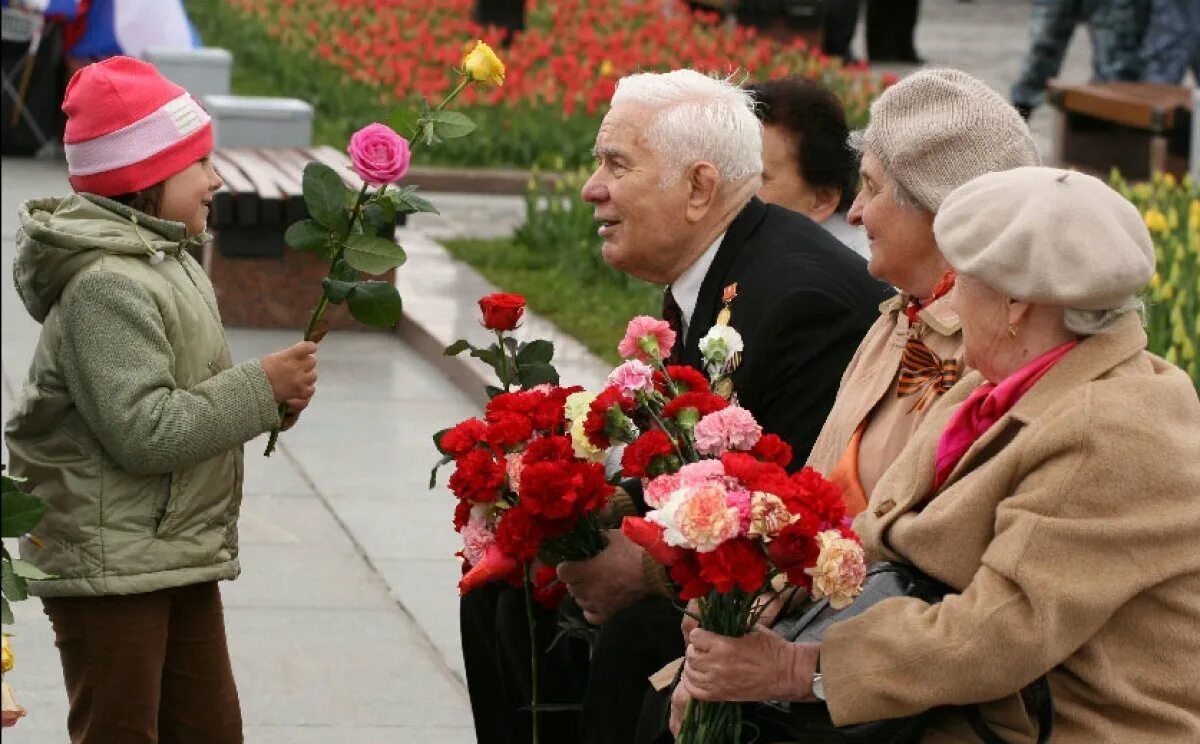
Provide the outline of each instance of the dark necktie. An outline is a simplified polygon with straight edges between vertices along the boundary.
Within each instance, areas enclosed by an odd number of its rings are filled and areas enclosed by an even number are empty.
[[[685,341],[683,331],[683,318],[681,309],[676,301],[669,286],[664,292],[662,314],[663,319],[667,321],[671,328],[676,334],[676,340],[674,345],[665,361],[668,364],[680,364]]]

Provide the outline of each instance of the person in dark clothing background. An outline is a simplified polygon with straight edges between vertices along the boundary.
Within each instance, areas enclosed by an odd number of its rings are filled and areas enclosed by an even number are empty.
[[[505,48],[509,47],[516,32],[525,30],[525,0],[474,0],[474,7],[471,19],[483,26],[493,26],[501,28],[505,33],[500,45]]]
[[[866,55],[869,62],[895,62],[919,64],[924,62],[915,49],[915,33],[920,7],[920,0],[867,0],[866,25]]]

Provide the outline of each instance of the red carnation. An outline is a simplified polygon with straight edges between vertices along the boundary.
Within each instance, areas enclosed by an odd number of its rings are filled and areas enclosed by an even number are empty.
[[[596,464],[575,460],[571,461],[536,462],[524,465],[522,472],[522,504],[532,514],[540,515],[549,520],[559,520],[575,515],[593,511],[603,505],[613,489],[604,478],[603,467]]]
[[[701,372],[690,366],[684,365],[668,365],[665,370],[675,384],[677,389],[680,393],[693,392],[706,392],[710,390],[709,381]],[[656,371],[654,377],[655,387],[663,394],[667,393],[665,381],[661,372]]]
[[[789,583],[811,589],[811,577],[803,570],[814,565],[820,553],[820,548],[810,527],[799,522],[784,528],[768,545],[768,555],[775,566],[786,573]]]
[[[679,592],[680,599],[685,601],[706,596],[713,587],[701,575],[700,565],[697,561],[695,553],[685,552],[681,559],[672,564],[668,570],[671,580],[680,587]]]
[[[445,432],[439,443],[440,450],[449,456],[458,457],[475,448],[484,437],[488,428],[486,423],[476,417],[461,422]]]
[[[488,413],[490,425],[485,435],[486,441],[495,447],[505,450],[509,450],[529,439],[533,433],[533,426],[529,417],[517,413],[501,412],[496,414]]]
[[[625,448],[622,457],[623,475],[630,478],[653,477],[663,474],[669,466],[668,458],[674,457],[675,451],[672,441],[666,433],[659,429],[652,429],[637,438]]]
[[[748,593],[757,592],[766,580],[767,562],[760,547],[756,542],[744,537],[724,541],[714,551],[698,554],[701,578],[712,584],[719,593],[728,593],[736,586]]]
[[[535,557],[540,546],[542,535],[535,521],[521,504],[504,512],[496,525],[496,544],[503,552],[519,561],[528,561]]]
[[[541,566],[535,573],[532,579],[533,597],[536,602],[547,610],[557,610],[566,594],[566,585],[558,580],[555,567],[551,566]]]
[[[489,451],[482,449],[475,449],[456,459],[456,469],[449,479],[449,489],[461,499],[476,502],[493,502],[498,498],[505,479],[505,461],[502,457],[498,459]]]
[[[582,391],[582,387],[576,386],[566,388],[555,387],[548,393],[541,395],[538,404],[530,414],[535,428],[539,430],[555,433],[560,433],[566,430],[568,423],[565,417],[564,408],[566,398],[573,393]]]
[[[804,506],[814,514],[822,530],[839,527],[845,516],[845,505],[841,489],[810,467],[806,467],[792,475],[790,479],[795,491],[790,498],[783,498],[793,512],[801,510],[793,507],[793,503]]]
[[[695,409],[700,419],[708,414],[728,407],[729,403],[726,399],[707,391],[685,392],[669,402],[663,410],[664,418],[675,418],[683,411],[687,409]]]
[[[751,450],[751,454],[762,461],[772,463],[784,468],[788,468],[793,456],[791,446],[776,434],[768,433],[763,435]]]
[[[482,559],[468,570],[459,583],[460,592],[464,594],[480,586],[493,582],[503,580],[511,581],[514,574],[519,572],[520,565],[512,556],[507,554],[496,545],[491,545],[487,549]]]
[[[453,521],[454,527],[456,532],[461,532],[469,520],[472,506],[470,502],[464,499],[459,499],[455,507]]]
[[[522,462],[525,467],[539,462],[547,462],[570,461],[574,460],[573,448],[570,438],[566,436],[556,435],[537,438],[528,444],[522,456]]]
[[[626,517],[623,521],[621,527],[622,532],[633,542],[641,547],[656,561],[665,566],[671,566],[684,557],[685,551],[681,548],[666,544],[663,538],[663,527],[639,517]]]
[[[481,298],[478,302],[483,318],[483,325],[490,330],[499,331],[510,331],[516,328],[524,312],[525,306],[525,298],[517,294],[510,294],[496,293]]]
[[[635,401],[615,387],[606,387],[592,402],[584,422],[584,431],[590,443],[597,448],[604,449],[612,445],[612,438],[610,434],[610,408],[619,407],[621,414],[627,414],[633,411]]]

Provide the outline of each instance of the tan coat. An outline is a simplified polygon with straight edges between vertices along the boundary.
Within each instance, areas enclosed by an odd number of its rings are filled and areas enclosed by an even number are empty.
[[[838,725],[908,715],[939,706],[1001,701],[984,706],[984,714],[1010,742],[1032,741],[1034,724],[1021,713],[1013,693],[1048,671],[1055,700],[1054,743],[1200,742],[1200,599],[1200,401],[1190,380],[1178,369],[1143,351],[1147,338],[1132,315],[1110,332],[1084,340],[1040,381],[967,452],[936,497],[920,510],[915,506],[931,489],[937,440],[969,384],[947,393],[876,489],[867,508],[854,523],[872,560],[903,560],[957,589],[938,606],[907,599],[889,600],[830,630],[821,649],[821,663],[831,716]],[[938,715],[925,742],[977,741],[958,711]]]
[[[896,393],[901,359],[910,330],[909,320],[902,310],[908,300],[907,296],[897,296],[879,305],[881,314],[862,341],[843,376],[835,402],[806,463],[823,474],[831,474],[844,453],[861,422],[870,419],[859,449],[858,476],[868,499],[882,475],[903,449],[927,412],[912,412],[915,397],[898,398]],[[949,295],[931,303],[918,314],[923,326],[919,330],[921,340],[943,360],[962,359],[962,339],[959,320],[950,307]]]

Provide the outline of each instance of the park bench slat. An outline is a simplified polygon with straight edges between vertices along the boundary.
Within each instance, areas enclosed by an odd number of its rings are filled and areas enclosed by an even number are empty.
[[[212,154],[212,161],[215,169],[224,182],[226,190],[218,191],[214,199],[215,218],[214,223],[217,227],[235,225],[247,227],[257,225],[259,217],[258,196],[255,186],[236,164],[227,158],[222,150],[215,150]]]
[[[252,183],[258,194],[259,206],[258,226],[267,227],[282,224],[284,220],[284,203],[287,195],[277,182],[276,169],[269,163],[261,159],[251,150],[229,148],[222,150],[222,154],[238,166]]]
[[[254,151],[258,157],[272,165],[276,170],[277,182],[287,195],[284,211],[286,224],[290,224],[296,221],[308,218],[309,214],[303,198],[303,171],[308,159],[303,157],[298,151],[292,148],[261,148]]]
[[[316,146],[318,147],[307,148],[306,152],[314,159],[324,163],[334,169],[342,178],[346,186],[356,192],[362,188],[363,182],[359,176],[353,170],[348,156],[342,152],[329,146]]]

